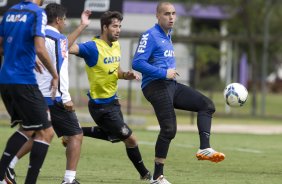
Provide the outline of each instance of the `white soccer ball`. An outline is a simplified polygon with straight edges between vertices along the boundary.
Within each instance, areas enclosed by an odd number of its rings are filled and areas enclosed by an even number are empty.
[[[239,83],[230,83],[232,84],[228,84],[224,90],[224,96],[226,104],[230,106],[231,107],[239,107],[243,106],[246,101],[247,101],[248,93],[247,89],[241,84]]]

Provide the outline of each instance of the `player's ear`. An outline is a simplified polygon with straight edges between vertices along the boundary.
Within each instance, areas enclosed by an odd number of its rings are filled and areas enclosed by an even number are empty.
[[[57,16],[55,20],[57,25],[58,23],[59,25],[60,18],[58,17]]]
[[[107,30],[109,28],[105,25],[103,25],[103,32]]]

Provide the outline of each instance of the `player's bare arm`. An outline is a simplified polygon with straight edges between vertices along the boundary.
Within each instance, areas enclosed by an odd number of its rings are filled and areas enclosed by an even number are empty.
[[[79,48],[77,44],[73,44],[69,49],[69,54],[72,54],[77,55],[79,52]]]
[[[134,72],[133,71],[129,71],[125,72],[119,67],[118,73],[118,77],[119,79],[130,80],[135,80],[133,79],[137,80],[140,80],[140,76]]]
[[[81,33],[90,23],[89,16],[90,18],[91,12],[92,11],[86,10],[81,14],[81,22],[79,26],[68,36],[68,38],[69,46],[68,44],[69,50],[70,48],[74,42]]]
[[[42,71],[46,69],[45,68],[43,64],[38,58],[39,57],[36,57],[35,66],[35,71],[41,74],[44,72]]]

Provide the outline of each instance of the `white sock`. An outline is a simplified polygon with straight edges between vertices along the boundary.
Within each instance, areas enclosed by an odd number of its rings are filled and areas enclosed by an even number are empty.
[[[5,179],[2,181],[0,181],[0,184],[7,184],[5,180]]]
[[[65,172],[64,181],[67,182],[71,183],[75,178],[76,174],[76,171],[66,170]]]
[[[18,161],[19,160],[17,156],[15,156],[12,160],[9,165],[10,168],[14,169]]]

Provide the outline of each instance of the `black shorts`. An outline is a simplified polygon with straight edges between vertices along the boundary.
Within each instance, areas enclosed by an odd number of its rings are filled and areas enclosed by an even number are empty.
[[[114,100],[114,101],[108,104],[96,104],[91,101],[88,102],[88,105],[89,111],[93,119],[100,128],[107,133],[110,138],[115,139],[119,139],[122,141],[126,139],[131,136],[132,132],[132,131],[127,125],[124,121],[123,117],[118,100]]]
[[[48,108],[45,102],[44,98],[37,85],[25,84],[0,84],[1,95],[5,106],[8,112],[11,117],[12,121],[17,120],[22,120],[22,128],[27,131],[30,130],[39,130],[49,128],[52,124],[48,121],[47,110]]]
[[[72,136],[80,134],[83,132],[79,123],[75,112],[73,111],[69,111],[65,109],[63,103],[61,102],[55,102],[54,105],[50,105],[49,107],[51,118],[52,125],[58,137],[65,136]]]

